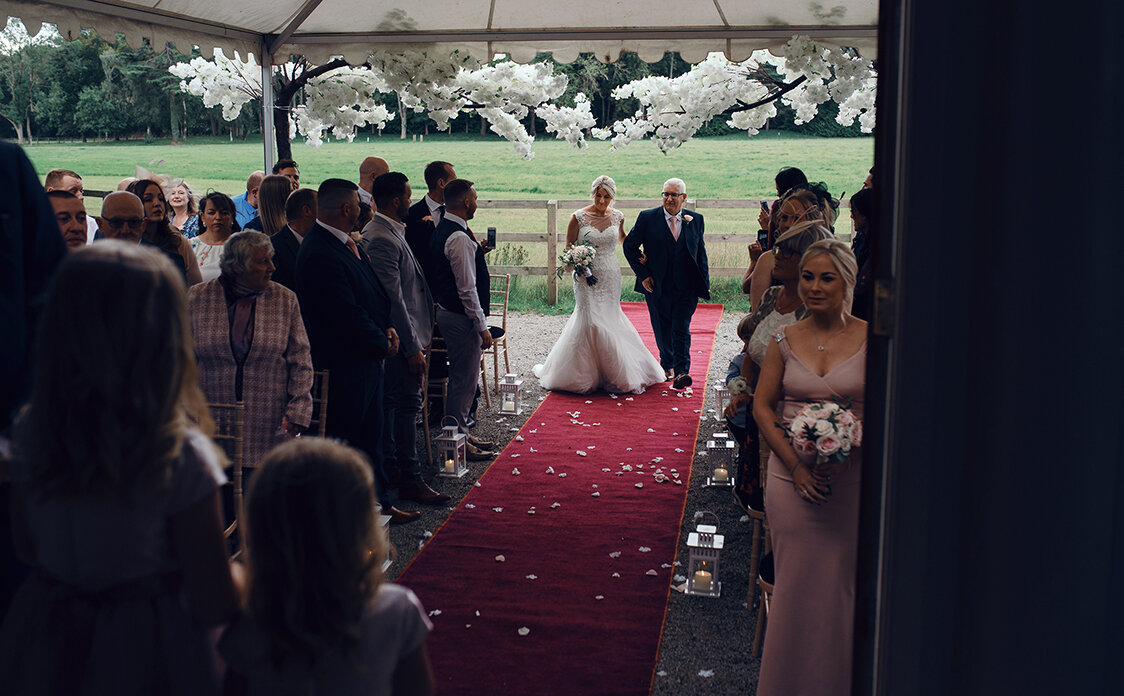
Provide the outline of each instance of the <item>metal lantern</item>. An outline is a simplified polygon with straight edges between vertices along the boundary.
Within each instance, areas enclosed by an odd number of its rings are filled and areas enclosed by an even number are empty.
[[[517,378],[517,375],[509,373],[505,375],[503,381],[499,383],[498,387],[500,395],[500,412],[509,415],[520,415],[522,412],[522,385],[523,381]]]
[[[719,562],[721,551],[724,545],[724,536],[717,533],[719,521],[717,515],[708,511],[695,512],[696,531],[690,532],[687,541],[689,555],[687,583],[685,590],[686,594],[711,597],[719,597],[721,592],[721,583],[719,577]],[[701,520],[708,516],[713,519],[714,524],[702,524]]]
[[[467,436],[460,431],[455,419],[447,416],[443,419],[441,434],[435,439],[440,457],[441,464],[438,473],[441,477],[460,478],[468,472],[466,454]]]
[[[729,402],[730,396],[730,392],[726,385],[722,380],[717,380],[714,386],[714,390],[716,399],[716,406],[715,421],[722,422],[725,418],[724,413]]]
[[[732,488],[735,483],[736,444],[723,433],[716,433],[713,440],[708,440],[706,444],[707,457],[713,469],[712,475],[707,478],[706,486]]]

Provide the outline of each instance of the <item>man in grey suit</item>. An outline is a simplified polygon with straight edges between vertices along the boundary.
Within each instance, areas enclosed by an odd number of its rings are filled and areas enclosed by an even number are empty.
[[[399,498],[426,504],[443,504],[451,497],[434,491],[423,481],[416,445],[416,421],[422,402],[422,386],[425,375],[424,351],[431,339],[434,320],[433,298],[427,285],[422,270],[405,239],[404,219],[410,207],[411,189],[405,174],[390,172],[379,176],[372,184],[373,217],[363,230],[363,243],[374,272],[386,290],[391,302],[391,322],[400,337],[400,349],[396,355],[387,359],[385,373],[383,440],[384,461],[391,480],[399,476]]]

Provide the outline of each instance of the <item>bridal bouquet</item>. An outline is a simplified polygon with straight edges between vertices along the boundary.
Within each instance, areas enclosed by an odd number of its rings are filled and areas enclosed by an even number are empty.
[[[572,267],[574,274],[583,276],[590,287],[594,285],[599,281],[593,274],[590,268],[597,251],[591,244],[585,243],[569,245],[559,257],[561,264],[557,269],[557,275],[560,279],[568,267]]]
[[[816,455],[817,461],[824,462],[834,459],[840,462],[845,461],[852,448],[860,445],[862,437],[862,425],[849,409],[845,408],[834,402],[819,401],[809,404],[795,417],[789,427],[793,447],[798,454],[807,456]]]

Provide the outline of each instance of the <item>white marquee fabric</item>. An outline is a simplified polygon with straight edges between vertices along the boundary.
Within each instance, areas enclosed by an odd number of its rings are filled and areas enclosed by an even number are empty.
[[[108,40],[120,32],[133,47],[146,37],[157,47],[169,42],[186,54],[196,44],[208,58],[217,46],[228,56],[254,54],[260,63],[266,50],[279,62],[297,53],[318,64],[338,55],[357,65],[373,50],[425,49],[439,44],[461,48],[484,60],[503,52],[516,61],[529,62],[539,51],[551,51],[557,60],[569,63],[581,52],[591,52],[607,63],[616,60],[623,51],[636,51],[647,62],[659,61],[666,51],[677,51],[688,61],[697,62],[713,51],[724,51],[732,60],[745,60],[754,49],[782,46],[793,34],[807,34],[826,44],[853,46],[866,55],[875,55],[878,0],[836,0],[835,4],[787,0],[629,0],[552,2],[540,0],[415,0],[404,7],[377,0],[55,0],[48,2],[0,0],[0,11],[22,19],[33,33],[41,22],[55,23],[64,37],[75,39],[82,28],[92,29]]]

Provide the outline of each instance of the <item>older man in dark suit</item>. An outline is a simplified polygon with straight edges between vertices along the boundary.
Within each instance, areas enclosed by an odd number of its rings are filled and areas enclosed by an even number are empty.
[[[374,470],[380,504],[384,513],[390,515],[392,523],[410,522],[419,518],[419,513],[402,511],[391,505],[382,454],[382,418],[383,360],[398,351],[398,336],[391,324],[391,305],[388,295],[371,268],[369,259],[349,235],[359,217],[359,203],[356,184],[342,179],[327,179],[318,187],[318,219],[301,243],[296,262],[297,291],[311,346],[313,365],[318,370],[328,369],[331,375],[326,417],[328,434],[345,440],[366,453]]]
[[[391,302],[391,321],[400,338],[400,351],[387,360],[384,405],[383,449],[388,473],[399,478],[399,498],[426,504],[443,504],[451,497],[434,491],[423,480],[416,444],[416,421],[422,402],[422,387],[425,374],[425,349],[431,340],[434,317],[433,300],[421,269],[404,237],[405,227],[403,220],[410,206],[411,190],[406,176],[398,172],[390,172],[381,175],[372,182],[373,217],[363,230],[363,244],[376,275],[386,290]]]
[[[690,373],[690,322],[700,297],[709,299],[709,276],[707,256],[703,239],[704,225],[703,215],[683,208],[686,196],[685,184],[681,179],[673,178],[665,182],[662,193],[663,206],[641,212],[623,244],[624,255],[636,274],[635,290],[644,294],[659,351],[659,359],[669,380],[674,373],[673,389],[684,389],[692,383]]]

